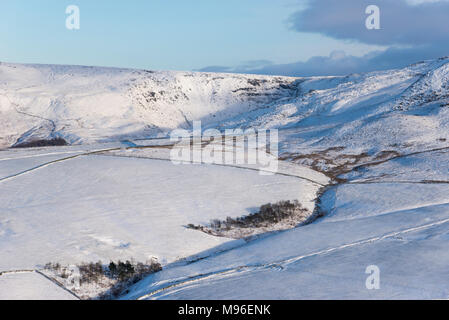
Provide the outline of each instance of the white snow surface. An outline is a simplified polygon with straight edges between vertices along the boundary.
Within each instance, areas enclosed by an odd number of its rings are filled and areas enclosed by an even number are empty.
[[[319,185],[296,177],[281,175],[262,176],[257,171],[213,165],[175,165],[168,161],[95,155],[90,154],[64,160],[0,181],[0,265],[0,270],[32,269],[55,261],[64,264],[73,264],[90,261],[106,261],[132,258],[143,262],[154,256],[164,264],[184,258],[232,241],[228,239],[213,237],[184,227],[189,224],[208,224],[211,219],[225,219],[229,216],[234,218],[256,212],[261,205],[286,199],[299,200],[313,212],[314,202]],[[5,161],[4,165],[15,165],[15,161]]]
[[[290,96],[296,91],[295,78],[241,75],[230,75],[184,72],[156,72],[140,70],[71,66],[39,65],[25,65],[2,63],[0,69],[0,146],[8,146],[20,142],[61,137],[72,143],[89,143],[101,141],[116,141],[122,138],[137,138],[159,136],[166,136],[170,130],[184,127],[189,129],[193,120],[202,120],[205,124],[216,123],[225,119],[244,113],[281,98]]]
[[[353,191],[350,199],[357,204],[347,209],[343,200],[350,194],[336,195],[337,201],[325,200],[327,208],[335,206],[333,215],[318,221],[314,224],[255,241],[249,244],[189,265],[173,266],[138,283],[123,299],[403,299],[445,299],[449,297],[448,267],[449,257],[447,250],[449,235],[449,208],[447,200],[436,204],[415,200],[413,208],[403,209],[390,205],[397,196],[393,187],[380,194],[386,202],[378,201],[378,210],[364,214],[363,206],[368,196],[380,191],[385,186],[368,187],[364,185]],[[380,270],[380,290],[368,290],[365,283],[367,279],[366,268],[375,264]],[[408,200],[415,198],[422,190],[415,189],[405,194]],[[439,194],[448,195],[448,185],[433,189]],[[440,202],[436,195],[434,202]]]
[[[63,138],[72,146],[0,150],[0,272],[38,268],[48,262],[71,263],[130,258],[141,260],[157,257],[165,269],[132,286],[124,299],[449,299],[449,241],[449,156],[449,59],[443,58],[419,63],[403,69],[335,77],[294,78],[185,72],[159,72],[91,67],[0,64],[0,148],[40,139]],[[190,129],[194,120],[201,120],[204,128],[279,129],[281,154],[293,162],[280,161],[278,175],[262,176],[253,167],[195,164],[176,166],[169,162],[168,148],[137,148],[132,145],[164,145],[169,140],[151,140],[167,136],[175,128]],[[261,237],[249,242],[214,237],[183,227],[188,223],[203,224],[212,219],[241,216],[253,212],[264,203],[297,199],[311,210],[316,206],[315,200],[322,185],[328,185],[318,203],[325,216],[309,225]],[[371,265],[377,265],[381,272],[380,290],[367,290],[365,269]],[[317,169],[339,164],[351,158],[355,163],[340,167],[340,176],[332,181]],[[49,284],[37,284],[43,290]]]
[[[76,300],[77,298],[42,275],[35,272],[19,272],[15,273],[12,273],[0,275],[0,300]]]
[[[416,64],[402,69],[351,75],[344,77],[322,77],[300,78],[186,72],[169,72],[74,66],[0,64],[0,148],[23,142],[60,137],[73,144],[113,141],[128,139],[160,137],[166,136],[175,128],[191,128],[193,121],[202,121],[203,128],[277,128],[282,130],[281,151],[291,152],[313,147],[329,147],[342,146],[349,150],[361,150],[412,149],[438,145],[441,138],[449,140],[448,94],[449,59],[444,58]]]

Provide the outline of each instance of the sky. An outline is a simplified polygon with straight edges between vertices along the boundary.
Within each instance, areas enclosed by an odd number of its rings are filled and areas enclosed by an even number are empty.
[[[6,62],[108,66],[157,70],[184,70],[272,74],[296,76],[345,74],[400,67],[421,60],[449,55],[449,1],[443,0],[234,0],[67,0],[1,0],[0,21],[0,61]],[[365,28],[366,6],[376,4],[380,9],[381,30],[369,30]],[[80,30],[70,30],[66,28],[66,7],[74,4],[80,8]]]

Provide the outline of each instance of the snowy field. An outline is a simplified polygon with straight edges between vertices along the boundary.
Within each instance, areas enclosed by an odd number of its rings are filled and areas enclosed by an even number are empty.
[[[1,206],[1,271],[40,269],[45,263],[54,261],[67,264],[101,260],[105,261],[132,258],[143,261],[154,256],[164,264],[164,270],[143,280],[130,290],[124,299],[248,299],[252,298],[313,299],[406,299],[413,298],[436,299],[449,298],[449,285],[446,281],[449,258],[445,249],[449,244],[449,183],[443,183],[449,158],[443,150],[410,155],[362,168],[344,176],[348,181],[329,187],[320,199],[327,216],[309,225],[249,242],[214,237],[184,227],[190,223],[206,224],[210,219],[242,216],[254,211],[268,200],[298,199],[311,208],[321,183],[330,183],[321,173],[296,165],[280,163],[284,171],[294,166],[289,175],[260,175],[257,171],[246,168],[194,164],[176,166],[167,160],[167,148],[123,148],[112,144],[105,147],[57,147],[3,152],[3,168],[9,175],[22,172],[26,164],[7,159],[30,159],[30,169],[49,161],[49,165],[26,172],[0,182]],[[31,288],[22,297],[39,298],[64,298],[65,293],[39,277],[22,274],[16,276],[4,274],[0,279],[5,284],[0,291],[1,298],[20,298],[16,284],[24,283]],[[365,268],[371,265],[377,265],[382,273],[381,290],[367,290]],[[92,154],[92,150],[113,150]],[[193,263],[198,257],[206,258]]]
[[[67,291],[54,283],[40,274],[35,272],[20,272],[16,273],[6,274],[0,276],[0,300],[76,300],[77,298]]]
[[[295,78],[204,73],[162,72],[86,67],[0,64],[0,148],[0,206],[0,274],[0,295],[0,299],[31,298],[75,298],[57,284],[35,272],[51,262],[67,265],[88,262],[134,259],[141,262],[155,257],[164,270],[144,278],[121,295],[121,299],[449,299],[449,176],[449,57],[415,64],[403,69],[335,77]],[[194,121],[202,121],[203,129],[279,129],[279,163],[274,171],[247,164],[174,164],[169,161],[173,144],[166,136],[173,128],[191,129]],[[294,199],[319,218],[310,224],[249,239],[234,239],[219,237],[186,226],[208,225],[211,220],[243,217],[259,211],[261,205]],[[7,148],[29,142],[62,138],[69,146],[22,149]],[[367,290],[368,266],[376,266],[380,271],[380,290]],[[222,153],[233,152],[227,144]]]
[[[229,251],[191,265],[173,267],[151,276],[134,287],[124,299],[329,299],[449,299],[449,256],[447,249],[449,242],[449,184],[407,184],[390,181],[386,183],[359,184],[355,185],[347,184],[330,188],[321,198],[328,215],[312,224],[253,242],[246,246]],[[379,267],[381,274],[380,290],[367,290],[365,283],[367,277],[366,268],[372,265]],[[422,167],[423,173],[430,168]]]
[[[39,269],[49,262],[57,262],[64,265],[70,265],[101,260],[106,262],[129,259],[144,261],[154,257],[164,265],[195,256],[208,256],[214,252],[242,245],[245,241],[214,237],[185,227],[189,224],[207,224],[210,220],[244,216],[257,211],[261,205],[282,200],[299,200],[313,212],[315,198],[320,185],[298,177],[283,175],[262,175],[257,171],[244,168],[197,164],[185,165],[173,165],[171,161],[112,156],[108,154],[91,154],[92,150],[103,150],[92,147],[86,151],[76,147],[71,152],[69,147],[54,147],[37,150],[3,152],[1,162],[4,175],[13,176],[0,182],[0,257],[0,272],[27,269]],[[324,175],[315,173],[315,177],[327,181]],[[305,172],[313,172],[306,168]]]
[[[166,263],[204,251],[228,241],[224,239],[218,239],[184,228],[188,223],[204,224],[215,218],[238,217],[251,213],[267,202],[299,199],[313,209],[313,202],[318,186],[298,178],[277,175],[273,176],[260,176],[257,171],[204,165],[176,166],[167,161],[99,156],[90,155],[55,163],[51,165],[0,183],[1,205],[1,270],[32,268],[49,262],[72,263],[123,258],[147,259],[154,256]]]

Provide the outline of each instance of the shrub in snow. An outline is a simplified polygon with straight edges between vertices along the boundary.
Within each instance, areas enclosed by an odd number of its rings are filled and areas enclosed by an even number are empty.
[[[190,224],[186,228],[202,231],[211,235],[234,238],[241,238],[272,231],[283,230],[295,227],[300,224],[305,222],[311,215],[310,211],[302,206],[298,201],[281,201],[274,204],[268,204],[261,206],[260,210],[256,213],[237,218],[228,217],[225,221],[216,220],[212,220],[209,226],[197,226]]]
[[[106,266],[100,261],[96,263],[83,263],[77,266],[79,273],[79,286],[77,286],[71,281],[73,274],[73,268],[64,267],[57,263],[49,263],[45,265],[44,272],[50,277],[79,296],[84,299],[112,299],[117,297],[131,285],[142,279],[148,275],[162,270],[162,265],[155,260],[152,260],[146,263],[135,263],[131,261],[121,262],[123,261],[111,262]]]
[[[56,146],[65,146],[68,144],[67,143],[64,139],[60,138],[53,138],[55,139],[39,140],[34,140],[36,141],[18,143],[13,146],[13,148],[31,148],[35,147]]]

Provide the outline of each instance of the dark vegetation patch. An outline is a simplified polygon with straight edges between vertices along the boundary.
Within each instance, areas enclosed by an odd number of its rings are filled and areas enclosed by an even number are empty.
[[[399,152],[395,151],[391,150],[393,151],[384,151],[380,152],[375,156],[374,160],[382,160],[395,158],[400,156],[401,155]]]
[[[30,142],[17,143],[11,148],[33,148],[37,147],[56,146],[64,146],[68,145],[67,141],[61,138],[55,138],[53,139],[45,139],[32,141]]]
[[[376,154],[371,155],[367,153],[353,154],[349,154],[343,153],[345,147],[334,147],[305,154],[293,153],[285,153],[280,156],[279,159],[289,161],[310,167],[316,171],[323,173],[333,180],[334,183],[342,183],[347,181],[340,176],[364,166],[374,165],[394,159],[402,155],[398,152],[393,150],[382,151]]]
[[[268,81],[264,79],[248,79],[247,81],[250,85],[259,87],[260,86],[263,84],[267,83]]]
[[[263,233],[274,231],[284,230],[293,228],[303,223],[309,219],[311,215],[310,211],[302,206],[298,201],[282,201],[274,204],[268,204],[261,206],[259,212],[238,218],[234,218],[228,217],[225,221],[216,220],[212,220],[209,225],[205,226],[189,224],[187,228],[204,232],[208,234],[220,237],[224,237],[240,239]]]
[[[62,266],[58,263],[49,263],[45,265],[44,270],[51,277],[56,281],[79,296],[84,299],[91,299],[108,300],[113,299],[126,292],[127,288],[141,280],[148,275],[161,271],[162,267],[160,263],[154,260],[145,263],[126,261],[110,262],[107,266],[100,261],[96,263],[84,263],[80,264],[75,267],[66,267]]]

